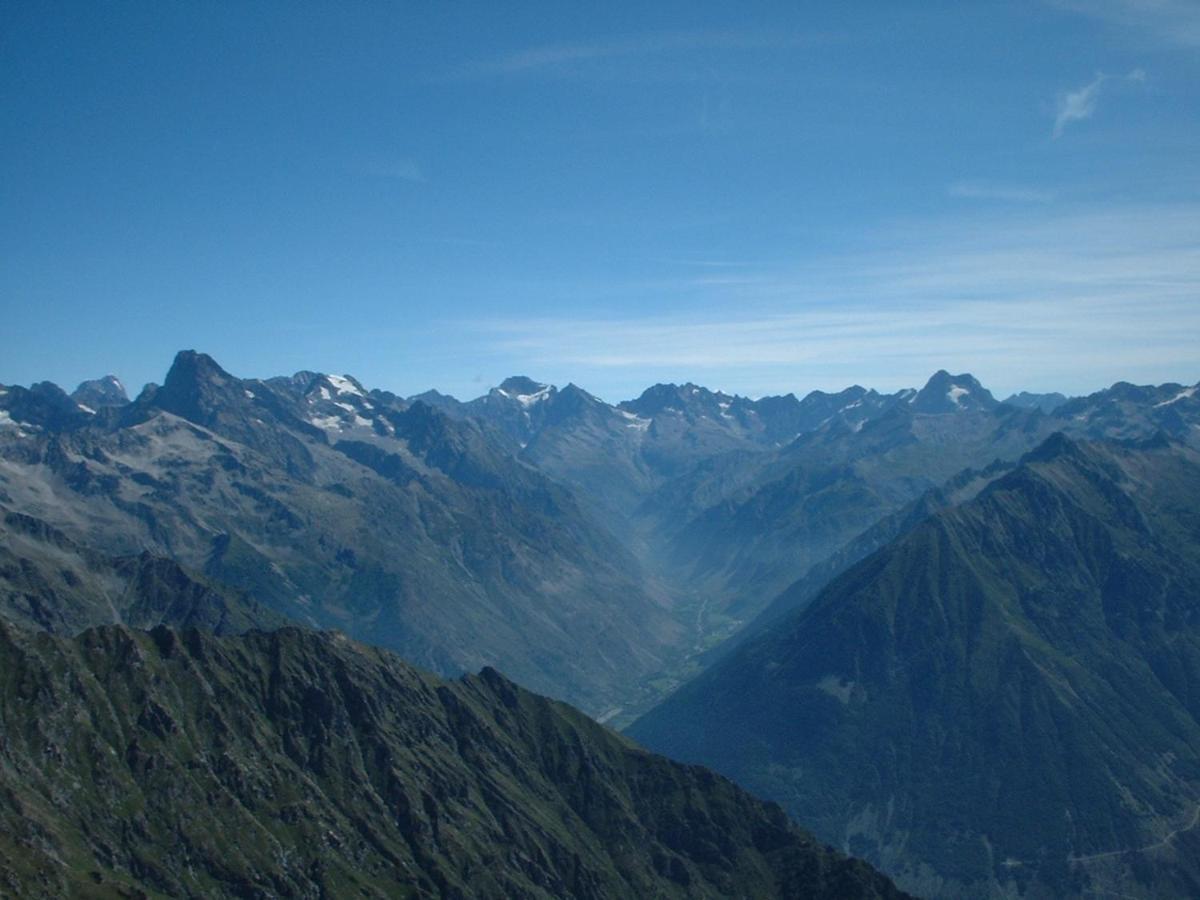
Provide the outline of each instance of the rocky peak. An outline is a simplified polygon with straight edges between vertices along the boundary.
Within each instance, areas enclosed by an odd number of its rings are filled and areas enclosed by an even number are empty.
[[[18,423],[54,430],[71,428],[85,422],[89,418],[59,386],[49,381],[43,381],[26,388],[19,386],[0,388],[0,412],[5,413],[0,418],[0,426]]]
[[[123,406],[130,401],[124,385],[115,375],[109,374],[101,378],[82,382],[70,396],[70,399],[79,405],[95,410],[105,407],[112,407]]]
[[[512,376],[507,378],[496,388],[491,392],[493,396],[497,394],[507,399],[515,401],[523,407],[527,408],[553,396],[558,391],[554,386],[537,382],[526,376]]]
[[[153,403],[162,409],[199,424],[209,425],[223,406],[242,402],[246,397],[238,379],[226,372],[209,355],[186,349],[177,354],[163,385],[153,396]]]
[[[657,384],[645,390],[639,398],[619,404],[621,408],[647,418],[651,418],[668,410],[682,413],[690,418],[717,415],[722,411],[728,410],[735,401],[743,400],[719,392],[715,393],[704,387],[689,382],[682,385],[669,384]]]
[[[1012,394],[1002,402],[1012,406],[1031,409],[1038,409],[1045,413],[1049,413],[1069,400],[1066,396],[1058,392],[1042,393],[1034,393],[1026,391]]]
[[[950,413],[966,410],[990,409],[998,405],[991,393],[976,379],[968,373],[953,375],[944,370],[939,370],[929,380],[923,389],[916,394],[910,402],[913,412],[936,414]]]

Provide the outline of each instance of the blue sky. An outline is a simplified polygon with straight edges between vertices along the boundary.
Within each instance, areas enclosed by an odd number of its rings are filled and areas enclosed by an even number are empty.
[[[972,371],[999,394],[1019,389],[1087,392],[1119,380],[1195,382],[1200,376],[1200,5],[1188,0],[1082,0],[938,3],[846,4],[576,4],[224,3],[6,4],[0,34],[0,304],[0,383],[74,382],[113,371],[133,387],[161,378],[176,349],[204,349],[237,375],[264,376],[306,368],[352,373],[368,384],[410,394],[431,387],[470,397],[516,371],[620,400],[659,380],[691,381],[750,395],[864,384],[886,390],[921,383],[935,368]]]

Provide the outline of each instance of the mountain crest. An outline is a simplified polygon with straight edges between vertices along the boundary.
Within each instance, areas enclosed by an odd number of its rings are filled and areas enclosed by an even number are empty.
[[[1021,463],[1034,462],[1048,462],[1059,459],[1080,458],[1084,452],[1079,443],[1062,432],[1058,431],[1053,433],[1037,447],[1030,451],[1022,457]]]
[[[518,402],[524,407],[528,407],[552,396],[557,391],[554,386],[538,382],[526,376],[509,376],[494,391],[505,397]]]
[[[240,381],[220,367],[211,356],[192,350],[184,350],[177,354],[163,385],[153,396],[153,403],[162,409],[199,424],[209,424],[221,407],[232,401],[239,401],[245,396],[238,387]]]
[[[651,418],[667,410],[693,415],[711,415],[715,412],[727,410],[734,402],[743,399],[719,392],[714,392],[702,386],[688,382],[681,385],[670,383],[660,383],[647,388],[636,400],[620,402],[619,407],[644,417]]]
[[[923,413],[936,414],[956,412],[962,410],[984,410],[991,409],[998,405],[992,394],[973,376],[968,373],[952,375],[945,370],[939,370],[929,380],[923,389],[910,400],[912,411]]]
[[[95,410],[103,407],[122,406],[128,403],[129,399],[125,386],[115,375],[109,374],[101,378],[82,382],[70,396],[71,400],[81,406]]]

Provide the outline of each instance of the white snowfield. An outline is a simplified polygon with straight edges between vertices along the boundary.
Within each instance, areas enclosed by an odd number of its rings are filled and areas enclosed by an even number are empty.
[[[355,385],[351,379],[345,376],[333,375],[326,375],[325,378],[334,388],[340,394],[351,394],[360,396],[364,396],[363,391]]]
[[[1195,395],[1198,389],[1200,389],[1200,383],[1198,385],[1183,389],[1171,399],[1154,404],[1155,408],[1159,408],[1171,405],[1191,397]]]
[[[39,430],[33,426],[24,426],[23,424],[12,419],[11,415],[5,410],[0,410],[0,428],[13,429],[18,438],[24,438],[29,436],[29,433],[23,429],[27,427],[34,431]]]
[[[961,397],[971,394],[970,393],[969,389],[954,385],[948,390],[947,395],[950,400],[957,406],[961,406]]]
[[[497,393],[505,397],[516,401],[524,407],[527,408],[548,398],[552,389],[550,385],[539,384],[539,388],[536,392],[528,394],[512,394],[501,388],[496,388]]]
[[[620,409],[615,410],[622,416],[628,420],[626,423],[626,428],[633,428],[640,431],[644,431],[649,428],[652,420],[643,418],[633,413]]]

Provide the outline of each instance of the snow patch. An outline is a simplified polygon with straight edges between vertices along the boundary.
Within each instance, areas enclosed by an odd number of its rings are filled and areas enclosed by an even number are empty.
[[[1191,397],[1195,395],[1200,385],[1183,389],[1171,399],[1154,404],[1154,408],[1159,408],[1171,405]]]
[[[251,399],[255,399],[255,394],[251,391],[247,389],[243,389],[244,395],[245,393],[246,398]]]
[[[645,431],[652,424],[650,419],[643,418],[633,413],[620,409],[615,410],[627,420],[626,425],[627,428],[633,428],[639,431]]]
[[[313,425],[324,430],[340,430],[342,427],[342,420],[336,416],[314,416],[308,420]]]
[[[844,705],[850,704],[855,686],[854,680],[845,679],[836,675],[830,674],[825,676],[817,682],[816,687],[823,692],[835,698]]]
[[[21,423],[13,420],[7,410],[0,410],[0,428],[10,428],[15,429],[16,436],[20,438],[24,438],[28,436],[27,432],[22,429]]]
[[[527,394],[516,394],[510,393],[502,388],[498,387],[493,389],[496,393],[508,399],[514,400],[527,409],[531,406],[547,398],[551,390],[551,385],[540,385],[539,390],[533,393]]]
[[[90,407],[86,405],[81,403],[76,404],[80,410],[89,415],[95,415],[96,411]]]
[[[970,394],[969,389],[963,388],[957,385],[953,385],[947,392],[947,397],[957,406],[962,406],[961,398]]]
[[[340,394],[349,394],[353,395],[364,396],[363,391],[356,386],[350,379],[344,376],[334,375],[325,375],[326,379],[334,388]]]

